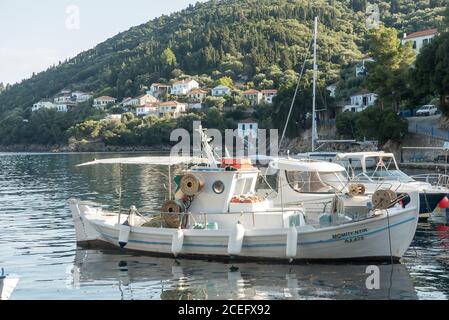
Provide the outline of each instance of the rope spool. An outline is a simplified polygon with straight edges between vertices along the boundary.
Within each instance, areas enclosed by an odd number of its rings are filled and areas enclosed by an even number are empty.
[[[353,197],[355,196],[364,195],[366,191],[366,189],[364,185],[362,184],[350,184],[348,188],[348,194]]]
[[[185,212],[185,207],[183,203],[179,201],[174,200],[170,200],[163,205],[161,209],[161,216],[168,228],[179,228],[181,221],[181,216],[183,220],[181,226],[184,229],[187,224],[188,220],[187,216],[182,215],[183,212]]]
[[[397,196],[395,192],[391,190],[378,190],[373,194],[372,198],[372,202],[375,209],[383,210],[389,208],[395,204],[397,200]]]
[[[183,193],[188,196],[193,196],[197,194],[204,187],[204,183],[202,180],[195,176],[191,174],[187,174],[182,177],[182,178],[180,182],[180,188]]]

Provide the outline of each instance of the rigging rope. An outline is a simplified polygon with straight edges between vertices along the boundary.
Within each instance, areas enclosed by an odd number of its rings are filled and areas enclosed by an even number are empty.
[[[299,88],[304,72],[305,68],[305,65],[310,55],[310,50],[313,42],[313,38],[310,42],[308,47],[306,56],[302,65],[300,76],[298,79],[297,85],[295,91],[293,98],[288,115],[283,131],[283,133],[280,141],[279,146],[281,146],[285,136],[288,125],[292,112]]]

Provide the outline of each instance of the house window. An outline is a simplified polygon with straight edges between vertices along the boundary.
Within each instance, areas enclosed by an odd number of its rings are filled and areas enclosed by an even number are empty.
[[[417,47],[417,43],[415,40],[413,43],[413,49],[416,49]]]

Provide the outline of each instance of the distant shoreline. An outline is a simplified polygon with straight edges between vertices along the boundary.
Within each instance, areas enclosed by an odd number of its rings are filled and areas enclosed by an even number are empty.
[[[90,153],[94,152],[99,153],[139,153],[143,152],[164,153],[169,153],[172,147],[168,145],[154,146],[134,146],[130,147],[118,146],[109,146],[98,144],[93,144],[91,145],[78,145],[74,146],[68,145],[62,146],[54,145],[56,146],[34,145],[18,145],[4,146],[0,145],[0,152],[3,153]]]

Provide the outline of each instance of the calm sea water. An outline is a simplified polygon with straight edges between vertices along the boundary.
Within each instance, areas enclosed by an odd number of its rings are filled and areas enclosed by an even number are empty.
[[[123,167],[122,181],[118,166],[105,166],[76,168],[77,164],[97,158],[124,156],[120,154],[0,154],[0,266],[20,277],[20,282],[11,299],[367,299],[449,299],[449,227],[444,221],[420,224],[414,242],[400,265],[381,265],[380,290],[367,290],[365,283],[367,277],[365,265],[272,265],[249,263],[228,264],[215,262],[165,259],[132,254],[121,254],[116,251],[84,250],[76,247],[74,229],[67,200],[73,197],[97,201],[106,205],[118,207],[117,186],[121,184],[123,189],[123,207],[135,205],[143,211],[157,210],[166,195],[163,167],[159,173],[144,167]]]

